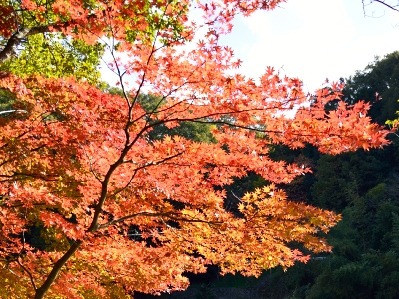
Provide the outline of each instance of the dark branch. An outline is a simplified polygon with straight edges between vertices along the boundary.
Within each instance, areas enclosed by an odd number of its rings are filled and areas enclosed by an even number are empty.
[[[385,0],[369,0],[369,2],[365,3],[365,0],[362,0],[363,11],[365,16],[367,16],[366,10],[366,6],[373,4],[375,2],[380,4],[394,11],[399,12],[399,9],[397,8],[399,5],[399,0],[397,5],[388,4]]]
[[[66,251],[64,255],[57,261],[44,282],[38,289],[37,287],[35,294],[34,299],[42,299],[46,293],[57,277],[62,268],[66,263],[74,254],[79,248],[81,245],[83,241],[75,241],[71,246],[68,251]]]
[[[18,265],[22,268],[24,272],[26,272],[29,277],[29,278],[34,289],[36,292],[37,288],[34,280],[34,278],[31,272],[20,262],[19,258],[17,258],[16,261]]]
[[[399,9],[396,8],[396,6],[393,6],[389,4],[384,1],[378,0],[373,0],[373,2],[376,2],[381,4],[389,8],[390,9],[394,10],[395,11],[399,12]]]
[[[151,217],[165,217],[171,220],[181,222],[203,223],[212,224],[221,224],[222,222],[211,221],[199,219],[192,217],[188,218],[184,217],[180,217],[179,215],[174,212],[162,212],[158,213],[146,212],[138,212],[140,213],[130,214],[111,221],[98,226],[98,229],[101,229],[106,228],[112,225],[123,222],[130,219],[142,216]]]

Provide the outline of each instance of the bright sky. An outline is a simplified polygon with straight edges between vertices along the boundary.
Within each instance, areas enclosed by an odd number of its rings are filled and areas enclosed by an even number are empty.
[[[362,0],[290,0],[274,11],[268,12],[259,12],[247,18],[241,17],[235,21],[235,26],[232,33],[223,41],[235,50],[235,56],[243,61],[241,72],[255,79],[261,75],[267,66],[272,66],[281,73],[290,76],[300,78],[304,83],[306,88],[311,91],[321,86],[327,78],[331,81],[336,81],[341,77],[346,78],[354,74],[356,70],[362,70],[378,56],[382,57],[387,54],[399,49],[399,12],[392,11],[378,3],[366,7],[366,12],[363,11]]]

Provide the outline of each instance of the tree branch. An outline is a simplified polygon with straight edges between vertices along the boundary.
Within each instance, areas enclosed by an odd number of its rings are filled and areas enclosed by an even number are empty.
[[[49,26],[37,26],[39,27],[25,28],[21,28],[10,37],[7,42],[5,46],[0,52],[0,63],[4,62],[9,59],[16,53],[16,49],[18,45],[22,42],[23,39],[30,35],[47,32],[49,31]]]
[[[376,2],[381,4],[395,11],[399,12],[399,8],[398,10],[396,7],[389,4],[384,1],[378,0],[374,0],[371,2]]]
[[[8,110],[4,111],[0,111],[0,115],[11,113],[29,113],[25,110]],[[1,64],[1,59],[0,62]],[[1,52],[0,54],[1,56]]]
[[[183,217],[179,217],[175,212],[162,212],[158,213],[146,212],[140,212],[138,213],[126,215],[117,219],[108,222],[98,226],[98,229],[101,229],[106,228],[114,224],[116,224],[133,218],[142,216],[153,217],[166,217],[171,220],[175,221],[188,222],[198,223],[217,224],[221,224],[222,222],[213,221],[209,221],[195,218],[193,217],[187,218]]]
[[[51,271],[42,285],[38,288],[36,290],[35,294],[34,299],[42,299],[53,283],[57,277],[62,268],[70,258],[71,258],[81,245],[83,241],[79,240],[74,242],[69,249],[54,265]]]
[[[24,272],[26,272],[29,277],[29,278],[34,289],[35,290],[37,290],[36,284],[35,283],[34,278],[31,272],[20,262],[19,257],[16,260],[17,264],[22,268]]]

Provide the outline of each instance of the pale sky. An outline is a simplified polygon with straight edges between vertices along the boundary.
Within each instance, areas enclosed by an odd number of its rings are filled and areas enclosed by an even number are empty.
[[[363,11],[362,0],[289,0],[273,11],[260,11],[248,17],[239,17],[234,21],[235,25],[231,34],[222,38],[222,43],[233,48],[236,58],[240,58],[243,62],[239,72],[256,80],[262,75],[267,66],[273,66],[280,74],[298,78],[303,81],[306,90],[312,92],[323,85],[327,78],[331,81],[338,81],[340,77],[346,78],[355,74],[355,70],[363,70],[367,64],[373,62],[375,56],[383,56],[399,49],[399,12],[393,11],[380,4],[376,3],[368,6]],[[112,84],[115,77],[103,64],[102,68],[103,78]]]
[[[362,70],[378,56],[382,57],[387,54],[399,49],[399,12],[392,11],[379,4],[374,4],[367,7],[365,17],[361,0],[289,0],[274,11],[259,12],[246,18],[242,17],[237,19],[232,33],[223,39],[223,43],[232,46],[236,57],[244,61],[240,72],[255,79],[261,75],[267,66],[272,66],[283,74],[301,79],[308,90],[312,91],[323,84],[327,78],[331,81],[336,81],[341,77],[346,78],[354,74],[356,70]]]

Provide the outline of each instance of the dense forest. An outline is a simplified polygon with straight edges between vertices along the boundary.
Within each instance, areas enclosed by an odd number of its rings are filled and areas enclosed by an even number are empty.
[[[399,172],[399,137],[395,134],[390,134],[391,144],[384,149],[367,151],[360,150],[354,153],[349,153],[336,156],[314,154],[314,150],[301,152],[314,166],[315,172],[308,177],[307,190],[302,190],[306,195],[306,199],[312,204],[337,211],[343,215],[342,221],[331,230],[327,240],[334,246],[332,254],[313,259],[306,265],[298,265],[284,272],[278,270],[272,271],[269,282],[263,290],[266,298],[399,298],[399,292]],[[346,80],[346,85],[343,91],[345,100],[350,103],[363,98],[372,104],[370,116],[377,122],[383,124],[398,117],[395,112],[399,110],[399,52],[395,52],[376,60],[365,68]]]
[[[321,154],[312,146],[293,151],[283,146],[275,146],[273,158],[303,163],[312,167],[313,173],[300,177],[285,187],[291,198],[343,214],[342,220],[332,229],[327,238],[333,249],[332,253],[313,256],[307,264],[299,263],[285,271],[281,268],[272,269],[264,273],[259,279],[245,278],[238,275],[223,277],[218,274],[217,268],[210,268],[207,275],[190,277],[194,283],[187,293],[164,295],[161,298],[224,298],[325,299],[345,298],[350,299],[357,298],[361,299],[370,298],[393,299],[399,297],[399,137],[394,132],[390,136],[391,144],[385,148],[367,151],[361,150],[334,156]],[[377,58],[362,71],[357,71],[351,78],[341,79],[346,83],[342,93],[346,102],[353,104],[361,98],[372,104],[370,116],[379,124],[389,124],[398,117],[396,113],[399,109],[399,52],[394,52],[382,58]],[[230,205],[234,206],[235,198],[266,183],[259,177],[253,175],[238,181],[228,187]],[[330,104],[325,110],[334,109],[334,105]]]

